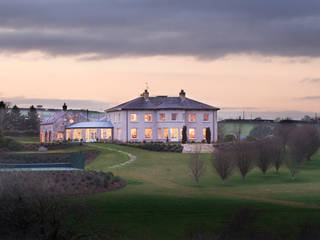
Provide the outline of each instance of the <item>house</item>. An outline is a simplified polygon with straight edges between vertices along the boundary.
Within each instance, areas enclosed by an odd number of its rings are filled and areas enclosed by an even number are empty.
[[[182,129],[186,125],[188,141],[200,142],[206,138],[206,129],[210,127],[211,133],[211,139],[213,142],[217,141],[217,112],[219,108],[202,103],[186,97],[186,93],[182,90],[177,97],[160,96],[150,97],[148,90],[145,90],[141,96],[132,100],[106,110],[106,119],[112,123],[114,128],[114,139],[125,142],[138,141],[136,142],[149,141],[182,141]]]
[[[41,122],[40,127],[40,141],[43,143],[65,141],[82,141],[89,142],[105,140],[112,140],[113,132],[113,127],[112,123],[105,121],[96,122],[92,122],[88,121],[88,117],[80,113],[68,110],[66,104],[63,105],[63,110],[54,114],[45,121]]]

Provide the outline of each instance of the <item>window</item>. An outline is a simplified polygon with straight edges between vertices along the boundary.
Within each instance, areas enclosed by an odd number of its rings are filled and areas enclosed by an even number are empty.
[[[63,140],[63,133],[62,132],[58,132],[57,135],[57,139],[59,140]]]
[[[162,129],[160,128],[158,128],[158,139],[161,139],[162,137]]]
[[[112,135],[111,130],[112,129],[101,129],[101,139],[107,139],[111,138],[111,133]]]
[[[72,130],[68,129],[66,131],[66,140],[71,140],[71,131]]]
[[[44,141],[44,133],[42,131],[40,134],[40,142],[43,143]],[[68,130],[67,129],[67,131],[68,131]]]
[[[132,128],[131,131],[131,138],[133,139],[137,138],[137,128]]]
[[[74,121],[75,120],[71,119],[69,121],[70,124],[74,123]]]
[[[130,114],[130,121],[133,122],[137,121],[137,114]]]
[[[209,114],[208,113],[204,113],[203,116],[203,121],[208,121],[209,119]]]
[[[170,131],[171,135],[171,139],[178,139],[178,128],[171,128]]]
[[[151,122],[152,118],[150,113],[146,113],[148,114],[145,114],[145,122]]]
[[[195,139],[196,137],[196,132],[195,128],[189,128],[189,138],[191,139]]]
[[[160,120],[164,121],[165,119],[165,113],[160,113]]]
[[[86,139],[89,140],[93,140],[97,139],[97,129],[86,129]]]
[[[152,138],[152,130],[150,128],[146,128],[145,131],[145,138]]]
[[[73,139],[76,140],[81,140],[82,138],[82,129],[74,129],[73,132]]]
[[[177,120],[177,113],[172,113],[171,116],[171,120],[175,120],[173,121]]]
[[[196,119],[195,114],[189,114],[189,122],[195,122]]]
[[[117,128],[117,137],[119,141],[121,138],[121,132],[122,134],[121,128]]]
[[[163,135],[165,139],[168,138],[168,128],[164,128],[163,133]]]
[[[203,128],[203,139],[206,139],[206,128]]]

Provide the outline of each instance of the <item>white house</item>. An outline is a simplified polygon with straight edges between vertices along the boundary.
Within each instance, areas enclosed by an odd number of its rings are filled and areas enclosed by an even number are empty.
[[[211,132],[211,139],[213,142],[217,141],[217,114],[218,108],[187,98],[185,93],[182,89],[178,97],[159,96],[153,97],[149,97],[149,93],[146,89],[142,95],[135,99],[106,110],[106,119],[112,123],[114,128],[114,139],[125,142],[136,141],[167,141],[182,141],[182,130],[185,125],[187,128],[187,133],[188,141],[200,142],[205,139],[206,128],[210,128]]]

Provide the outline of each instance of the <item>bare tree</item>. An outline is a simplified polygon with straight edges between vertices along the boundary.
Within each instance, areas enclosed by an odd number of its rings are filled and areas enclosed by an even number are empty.
[[[223,184],[225,184],[227,178],[232,175],[232,174],[234,167],[234,156],[233,152],[227,149],[218,149],[220,150],[216,150],[212,155],[212,157],[211,162],[214,169],[223,181]]]
[[[308,145],[307,138],[308,140],[308,135],[303,126],[299,126],[301,127],[296,127],[290,134],[289,136],[288,143],[290,154],[300,164],[302,163],[305,158],[307,154]]]
[[[285,155],[285,152],[281,144],[281,140],[279,138],[275,137],[274,137],[270,139],[269,143],[270,147],[269,150],[272,157],[272,162],[274,167],[275,167],[277,175],[279,172],[279,170],[281,166],[283,163]]]
[[[285,153],[285,161],[286,165],[290,172],[292,180],[295,180],[296,176],[296,175],[298,172],[299,167],[301,163],[299,157],[290,151]]]
[[[267,139],[265,139],[256,143],[257,154],[256,159],[256,164],[263,174],[265,176],[267,171],[270,167],[272,163],[273,157],[272,147],[274,147],[271,144],[271,140]]]
[[[233,149],[235,156],[235,164],[239,170],[242,176],[243,180],[245,180],[248,173],[253,167],[253,163],[255,155],[254,146],[254,144],[249,142],[244,141],[234,143],[233,148]]]
[[[205,170],[205,164],[203,159],[201,159],[200,150],[201,152],[201,146],[199,145],[197,146],[196,147],[195,152],[191,154],[191,158],[189,164],[189,166],[192,176],[197,184],[199,183],[200,177],[204,174]]]
[[[276,126],[274,130],[275,135],[281,140],[281,143],[284,150],[286,149],[286,145],[287,145],[289,140],[289,136],[294,129],[296,128],[296,124],[291,120],[290,119],[286,119],[279,122]]]
[[[312,155],[314,155],[318,150],[320,146],[320,137],[317,128],[314,126],[309,125],[305,125],[304,127],[303,125],[303,129],[306,134],[306,137],[305,142],[306,140],[305,149],[305,156],[308,161],[310,161]]]

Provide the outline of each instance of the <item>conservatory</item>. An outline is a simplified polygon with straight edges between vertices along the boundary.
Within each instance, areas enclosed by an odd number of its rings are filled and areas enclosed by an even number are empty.
[[[66,127],[66,140],[71,141],[95,142],[98,141],[109,141],[113,140],[113,124],[110,122],[104,121],[106,122],[80,122],[70,125]]]

